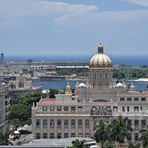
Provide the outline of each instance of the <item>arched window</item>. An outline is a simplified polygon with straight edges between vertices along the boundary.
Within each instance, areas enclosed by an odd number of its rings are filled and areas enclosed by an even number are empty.
[[[54,127],[55,124],[53,119],[51,119],[50,122],[50,127]]]
[[[85,121],[85,127],[89,127],[89,120],[87,118]]]
[[[68,125],[68,120],[66,118],[64,121],[64,126],[67,127]]]
[[[83,119],[79,119],[78,122],[78,127],[82,127],[82,123],[83,125],[82,120]]]
[[[75,123],[76,124],[74,119],[72,119],[71,122],[71,126],[74,127],[75,127]]]
[[[47,119],[44,119],[43,122],[43,127],[47,127]]]
[[[58,119],[57,122],[57,127],[61,127],[62,123],[60,119]]]
[[[40,119],[37,119],[36,122],[36,126],[40,126]]]

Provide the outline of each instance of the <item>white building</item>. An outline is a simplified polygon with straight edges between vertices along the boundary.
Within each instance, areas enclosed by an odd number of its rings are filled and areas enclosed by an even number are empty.
[[[93,56],[90,61],[89,66],[89,81],[85,83],[77,83],[76,86],[75,93],[73,94],[71,93],[70,84],[67,85],[65,94],[57,94],[55,99],[41,99],[37,106],[33,105],[32,110],[32,129],[33,135],[35,139],[44,138],[55,138],[78,137],[94,137],[94,130],[95,126],[99,124],[100,121],[111,122],[115,118],[120,115],[128,118],[128,124],[130,124],[134,130],[131,134],[131,138],[133,142],[138,142],[140,134],[139,130],[147,125],[148,125],[148,91],[139,92],[135,91],[133,84],[127,92],[126,85],[121,83],[115,84],[113,83],[112,72],[112,62],[108,56],[104,54],[103,45],[100,43],[98,47],[98,53]]]

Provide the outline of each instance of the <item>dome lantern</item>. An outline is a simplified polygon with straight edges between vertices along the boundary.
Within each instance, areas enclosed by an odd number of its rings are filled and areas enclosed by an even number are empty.
[[[104,53],[103,49],[103,45],[100,41],[98,48],[98,53]]]

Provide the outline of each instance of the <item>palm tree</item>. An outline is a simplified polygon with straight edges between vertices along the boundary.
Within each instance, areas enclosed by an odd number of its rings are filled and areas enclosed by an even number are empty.
[[[76,139],[77,140],[73,141],[72,142],[73,145],[71,146],[66,147],[68,148],[87,148],[89,147],[85,144],[85,140],[80,140]]]
[[[125,138],[129,139],[128,138],[129,132],[133,130],[132,129],[131,127],[127,125],[127,118],[122,118],[122,116],[119,116],[117,119],[113,120],[111,124],[110,123],[108,130],[109,128],[108,136],[109,134],[109,140],[114,141],[116,141],[120,143],[124,143]]]
[[[104,122],[100,122],[100,124],[96,127],[96,131],[94,135],[96,142],[102,143],[101,144],[103,147],[104,142],[109,139],[107,139],[108,137],[106,135],[107,128],[108,128],[106,124]]]
[[[143,145],[144,147],[148,145],[148,125],[146,129],[143,129],[139,132],[141,132],[141,137],[139,138],[143,141]]]

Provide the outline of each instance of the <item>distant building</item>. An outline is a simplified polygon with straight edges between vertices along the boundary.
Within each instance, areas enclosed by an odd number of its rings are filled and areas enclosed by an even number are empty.
[[[4,65],[4,53],[1,53],[0,58],[0,65]]]
[[[7,131],[8,133],[9,127],[8,118],[10,111],[10,101],[11,99],[9,93],[9,85],[4,83],[1,83],[0,86],[0,133],[5,134]]]
[[[29,94],[27,93],[35,92],[39,92],[37,91],[41,92],[42,88],[41,90],[41,87],[32,87],[32,80],[25,75],[24,76],[23,72],[21,72],[16,76],[16,80],[12,80],[8,83],[10,83],[10,88],[11,88],[10,92],[12,99],[19,96]]]
[[[76,84],[75,92],[73,95],[69,84],[67,84],[65,94],[57,94],[55,99],[41,99],[37,104],[32,106],[32,131],[34,139],[47,138],[53,139],[56,138],[81,137],[93,137],[95,132],[95,127],[102,121],[109,123],[115,118],[119,116],[128,117],[128,124],[133,128],[133,132],[130,133],[131,141],[135,143],[139,142],[140,130],[148,125],[148,91],[139,92],[135,91],[135,88],[133,84],[131,84],[129,91],[124,83],[114,83],[112,76],[112,62],[110,58],[104,53],[103,45],[100,43],[98,47],[98,53],[93,56],[90,61],[89,66],[89,81],[85,83]]]

